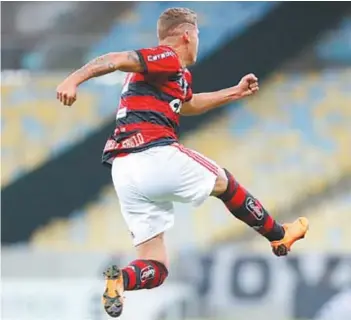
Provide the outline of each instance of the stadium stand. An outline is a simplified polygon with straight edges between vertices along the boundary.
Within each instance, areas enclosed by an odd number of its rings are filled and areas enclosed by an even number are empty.
[[[28,69],[34,71],[46,69],[64,70],[74,68],[81,64],[84,54],[92,44],[102,37],[110,25],[116,22],[126,9],[133,6],[135,2],[126,2],[114,1],[102,5],[98,2],[57,2],[53,3],[29,2],[12,2],[3,4],[3,12],[7,12],[2,17],[2,69]]]
[[[104,190],[96,201],[86,205],[86,207],[73,213],[71,219],[58,219],[53,221],[47,226],[37,229],[32,238],[32,244],[36,247],[45,247],[49,246],[55,250],[80,251],[89,250],[93,251],[104,250],[114,250],[118,252],[127,252],[132,248],[129,234],[123,222],[114,190],[109,187]],[[115,240],[114,234],[118,234],[118,241]]]
[[[316,53],[320,59],[330,63],[330,62],[351,63],[351,14],[344,18],[340,24],[338,29],[331,31],[329,35],[315,47]]]
[[[2,12],[7,12],[1,16],[1,32],[2,38],[1,59],[2,69],[16,69],[21,67],[21,61],[24,56],[37,45],[47,37],[52,37],[54,28],[62,21],[62,16],[68,16],[70,12],[75,10],[76,6],[74,3],[54,2],[56,3],[26,2],[10,2],[2,4]]]
[[[96,105],[96,97],[89,90],[81,90],[79,94],[79,100],[74,108],[68,109],[62,108],[55,100],[55,89],[62,77],[58,76],[53,77],[47,76],[34,76],[26,80],[25,86],[18,86],[14,83],[3,83],[1,87],[2,101],[2,179],[1,183],[2,187],[18,178],[23,174],[34,169],[48,159],[57,155],[84,137],[93,130],[103,123],[104,119]]]
[[[196,11],[199,17],[199,27],[201,30],[201,35],[206,41],[200,42],[199,49],[199,59],[209,54],[212,48],[224,41],[229,33],[231,37],[239,34],[248,27],[257,21],[280,3],[278,2],[231,2],[227,4],[220,2],[207,2],[203,3],[191,2],[177,2],[177,5],[187,7]],[[172,1],[164,1],[160,2],[145,3],[141,2],[122,18],[120,23],[113,26],[108,35],[89,52],[87,56],[87,60],[110,51],[118,51],[150,46],[157,44],[157,39],[155,35],[156,27],[155,23],[157,20],[160,12],[172,6]],[[211,27],[216,25],[216,29]],[[118,40],[123,38],[123,42]]]

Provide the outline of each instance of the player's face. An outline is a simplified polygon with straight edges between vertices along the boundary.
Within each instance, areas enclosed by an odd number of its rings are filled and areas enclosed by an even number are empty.
[[[199,31],[197,27],[196,27],[189,32],[189,56],[190,54],[189,60],[191,63],[192,64],[196,62],[197,58],[199,41]]]

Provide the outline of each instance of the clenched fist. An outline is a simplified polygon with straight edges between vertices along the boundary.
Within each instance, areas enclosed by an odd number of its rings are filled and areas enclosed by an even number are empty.
[[[237,86],[242,97],[250,96],[251,95],[255,94],[259,89],[258,79],[254,74],[250,73],[250,74],[244,76],[241,80]]]
[[[57,98],[62,104],[66,106],[70,106],[76,101],[77,95],[77,86],[73,83],[67,81],[63,81],[57,88],[56,90],[57,94]]]

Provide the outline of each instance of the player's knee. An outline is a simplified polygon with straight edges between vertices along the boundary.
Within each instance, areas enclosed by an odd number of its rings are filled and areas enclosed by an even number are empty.
[[[217,197],[225,193],[228,187],[228,179],[227,170],[225,169],[221,169],[217,177],[214,188],[211,194],[211,196],[213,196]]]
[[[163,264],[167,269],[169,264],[169,263],[167,255],[166,248],[164,241],[164,233],[161,233],[146,241],[136,246],[137,254],[138,258],[141,259],[157,261]]]

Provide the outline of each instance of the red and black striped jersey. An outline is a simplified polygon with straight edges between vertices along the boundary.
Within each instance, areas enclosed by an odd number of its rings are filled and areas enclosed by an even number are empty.
[[[102,161],[111,164],[114,157],[142,151],[151,147],[171,144],[178,141],[179,115],[182,104],[192,98],[191,75],[190,71],[182,67],[178,57],[171,47],[165,46],[158,46],[152,48],[142,49],[136,51],[143,66],[144,72],[140,73],[129,73],[126,78],[123,86],[119,103],[116,115],[116,126],[114,131],[107,141],[103,152]]]

